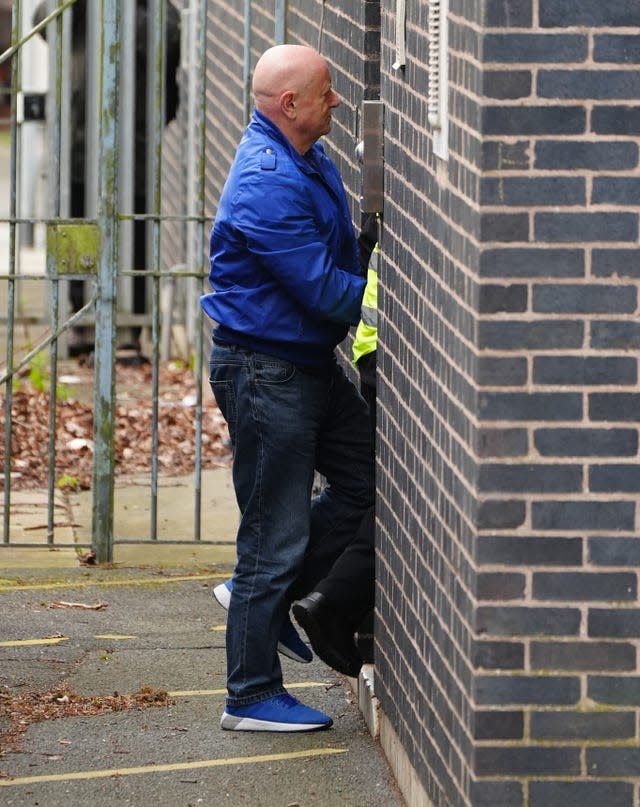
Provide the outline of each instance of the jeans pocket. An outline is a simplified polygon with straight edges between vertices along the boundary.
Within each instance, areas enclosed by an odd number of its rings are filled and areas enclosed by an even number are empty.
[[[292,380],[296,373],[296,367],[292,362],[261,354],[254,354],[254,364],[255,382],[258,384],[282,384]]]
[[[222,380],[218,381],[210,379],[210,386],[219,409],[227,424],[232,445],[235,445],[235,437],[237,425],[237,404],[234,385],[232,381],[228,380]]]

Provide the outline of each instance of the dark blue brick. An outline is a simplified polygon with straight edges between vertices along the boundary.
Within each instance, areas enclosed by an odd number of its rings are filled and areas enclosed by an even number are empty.
[[[518,63],[527,64],[532,63],[541,64],[545,63],[580,62],[584,61],[588,53],[588,38],[581,34],[569,34],[565,35],[553,34],[503,33],[499,34],[486,34],[484,38],[483,59],[485,63]]]
[[[613,204],[623,206],[638,206],[640,203],[640,178],[624,177],[595,177],[594,182],[592,196],[592,201],[596,204]]]
[[[640,277],[640,249],[594,249],[592,256],[592,271],[595,276],[601,276]]]
[[[532,23],[532,0],[485,0],[484,7],[485,16],[484,23],[485,27],[515,27],[522,28],[531,27]]]
[[[640,421],[640,395],[636,393],[591,393],[589,397],[589,418],[594,421]]]
[[[586,428],[568,429],[537,429],[534,433],[534,444],[538,453],[544,456],[566,456],[570,457],[589,456],[636,456],[638,449],[638,432],[634,429],[590,429]]]
[[[477,609],[476,616],[476,631],[480,634],[484,633],[495,636],[566,636],[577,635],[580,627],[580,610],[568,608],[555,608],[504,606],[482,606]]]
[[[536,536],[518,537],[480,536],[477,542],[477,560],[480,565],[502,565],[522,567],[529,566],[582,566],[582,539],[575,537],[540,537]]]
[[[628,573],[566,572],[535,572],[533,576],[533,596],[535,600],[574,601],[588,601],[609,600],[624,601],[635,600],[637,596],[637,580],[635,574]]]
[[[525,589],[526,579],[523,574],[502,572],[482,572],[477,575],[476,582],[476,589],[475,593],[478,600],[488,601],[503,600],[515,600],[522,599]]]
[[[635,242],[638,238],[638,215],[633,213],[608,212],[596,213],[548,213],[542,212],[535,214],[535,238],[543,241],[554,242],[561,242],[626,241]]]
[[[590,777],[604,777],[635,778],[640,776],[640,747],[603,747],[587,748],[586,757],[587,772]],[[629,807],[633,804],[629,801]]]
[[[633,531],[635,523],[635,503],[628,501],[541,501],[532,503],[532,527],[537,530],[579,530],[600,531],[606,530],[613,531]]]
[[[481,213],[480,218],[480,240],[484,242],[493,241],[503,242],[522,241],[527,241],[529,236],[529,215],[525,213],[506,214],[508,213]]]
[[[526,70],[515,71],[515,70],[491,71],[486,71],[483,75],[483,90],[485,97],[496,99],[512,99],[529,97],[531,93],[532,81],[532,76],[530,71]]]
[[[506,711],[478,711],[473,716],[473,737],[478,740],[499,740],[522,739],[524,731],[524,717],[522,711]]]
[[[637,383],[637,360],[630,357],[564,357],[540,356],[534,358],[533,379],[534,384],[561,385],[628,385]]]
[[[531,670],[577,671],[608,672],[634,671],[636,667],[636,650],[632,644],[619,642],[591,642],[581,641],[569,642],[565,641],[559,642],[549,641],[539,642],[535,641],[531,643],[530,654]]]
[[[640,609],[636,608],[614,609],[604,609],[591,608],[588,617],[588,635],[595,637],[620,638],[635,638],[640,637]],[[640,685],[640,679],[637,684]]]
[[[593,110],[591,120],[591,128],[594,133],[599,134],[640,135],[640,107],[636,106],[610,106],[600,107],[596,106]]]
[[[622,142],[615,141],[591,142],[576,140],[563,141],[553,140],[545,140],[536,143],[534,165],[536,169],[564,170],[587,169],[599,171],[606,170],[629,170],[638,166],[638,145],[632,141]]]
[[[582,490],[583,484],[583,475],[582,466],[576,465],[567,465],[523,463],[521,464],[485,464],[480,467],[477,485],[480,492],[554,492],[576,492]]]
[[[525,358],[513,357],[502,358],[498,357],[480,357],[478,364],[478,382],[480,386],[523,386],[527,379],[527,362]]]
[[[524,666],[524,647],[522,643],[501,641],[476,641],[473,646],[472,663],[478,669],[522,670]]]
[[[540,0],[539,9],[540,23],[542,27],[567,27],[580,26],[597,27],[636,26],[640,25],[640,6],[631,3],[627,0],[579,0]]]
[[[478,413],[481,420],[547,421],[582,420],[582,396],[576,393],[481,393],[479,397],[479,406]]]
[[[482,143],[482,167],[484,171],[497,170],[503,171],[525,170],[530,167],[529,149],[530,145],[528,140],[513,143],[497,140],[487,140]]]
[[[538,74],[537,88],[539,97],[571,99],[595,99],[602,100],[607,99],[626,100],[640,98],[640,73],[624,70],[540,70]]]
[[[480,428],[477,433],[477,452],[480,457],[522,456],[528,452],[528,435],[526,429],[512,428]]]
[[[598,713],[561,711],[563,712],[539,712],[531,714],[531,738],[538,740],[603,740],[632,739],[635,735],[635,715],[631,712],[622,712]],[[601,807],[608,806],[608,802],[604,802]]]
[[[592,564],[603,566],[640,566],[640,537],[613,537],[609,536],[603,537],[590,537],[588,542],[589,552],[589,559]]]
[[[480,322],[478,328],[478,344],[481,350],[485,349],[496,350],[524,350],[579,349],[582,345],[584,330],[584,323],[571,320],[548,320],[540,321],[504,320],[496,321],[486,320]]]
[[[586,110],[580,107],[527,106],[523,107],[503,106],[487,106],[482,109],[481,129],[485,135],[538,135],[583,134],[586,130]],[[640,121],[640,109],[638,117]]]
[[[589,470],[589,489],[595,492],[621,492],[636,493],[640,492],[640,466],[634,464],[612,465],[594,465]]]
[[[570,747],[554,747],[550,748],[534,746],[526,747],[496,747],[484,746],[476,749],[475,764],[475,773],[479,776],[501,775],[506,776],[576,776],[580,774],[580,749]]]
[[[485,249],[482,253],[480,259],[480,277],[583,277],[585,273],[584,266],[584,251],[580,249],[532,248]]]
[[[528,807],[633,807],[634,799],[634,789],[632,784],[622,782],[564,781],[532,781],[529,786],[529,798]],[[500,803],[496,802],[495,807]]]
[[[572,177],[534,177],[526,178],[504,177],[497,178],[488,177],[481,180],[481,203],[488,205],[527,206],[545,206],[584,205],[586,199],[584,178]]]
[[[496,781],[472,780],[470,784],[470,795],[472,807],[508,807],[523,807],[524,803],[523,786],[517,781],[502,780]]]
[[[619,313],[634,313],[637,308],[637,287],[633,285],[615,285],[593,284],[586,285],[568,284],[548,284],[544,285],[535,285],[533,289],[533,310],[542,313],[574,313],[578,314]]]
[[[637,706],[640,701],[640,678],[635,674],[634,676],[589,676],[588,683],[587,696],[597,703],[615,706]]]
[[[605,321],[602,320],[592,323],[591,342],[591,346],[598,349],[609,348],[618,348],[628,350],[633,350],[640,347],[640,324],[632,321]]]
[[[521,313],[527,310],[528,292],[528,287],[524,284],[512,284],[508,285],[490,284],[481,284],[479,287],[479,312],[484,314],[508,312]]]
[[[640,38],[635,34],[631,35],[617,34],[610,35],[604,34],[594,36],[594,61],[601,62],[632,64],[640,64]]]
[[[523,705],[527,704],[550,705],[572,705],[578,702],[580,698],[580,681],[579,677],[565,676],[551,677],[547,675],[536,676],[510,675],[498,676],[478,676],[475,683],[475,703],[481,705]]]

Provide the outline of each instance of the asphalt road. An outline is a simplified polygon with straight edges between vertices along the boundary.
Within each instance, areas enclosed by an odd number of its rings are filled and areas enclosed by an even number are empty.
[[[382,753],[364,723],[348,681],[316,659],[308,666],[282,659],[286,687],[301,700],[332,715],[335,727],[327,731],[305,734],[277,734],[222,731],[217,724],[224,705],[225,660],[224,641],[225,613],[210,594],[222,574],[134,567],[11,571],[0,579],[0,734],[11,731],[11,740],[0,741],[0,805],[61,807],[188,806],[314,807],[400,807],[404,804]],[[69,697],[95,704],[96,714],[59,717],[33,722],[18,734],[20,711],[12,721],[6,714],[8,705],[36,693],[35,704],[60,698]],[[146,687],[154,693],[167,693],[167,700],[159,705],[99,713],[113,693],[128,697]]]

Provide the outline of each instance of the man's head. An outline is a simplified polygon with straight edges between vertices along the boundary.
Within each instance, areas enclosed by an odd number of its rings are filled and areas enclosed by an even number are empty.
[[[285,44],[272,47],[263,54],[256,65],[253,78],[253,90],[256,108],[278,126],[299,153],[304,154],[319,137],[328,133],[331,127],[331,110],[339,105],[339,100],[331,85],[331,78],[327,64],[316,50],[305,46]]]

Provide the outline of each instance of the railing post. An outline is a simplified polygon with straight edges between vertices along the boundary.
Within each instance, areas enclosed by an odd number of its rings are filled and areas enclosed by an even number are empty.
[[[96,305],[95,344],[94,437],[93,498],[93,547],[97,562],[111,562],[113,558],[115,417],[115,378],[116,298],[118,255],[118,224],[117,220],[118,184],[117,122],[118,118],[119,20],[119,0],[95,0],[101,8],[102,31],[100,53],[99,131],[98,223],[101,235],[100,260],[98,270],[98,297]]]

